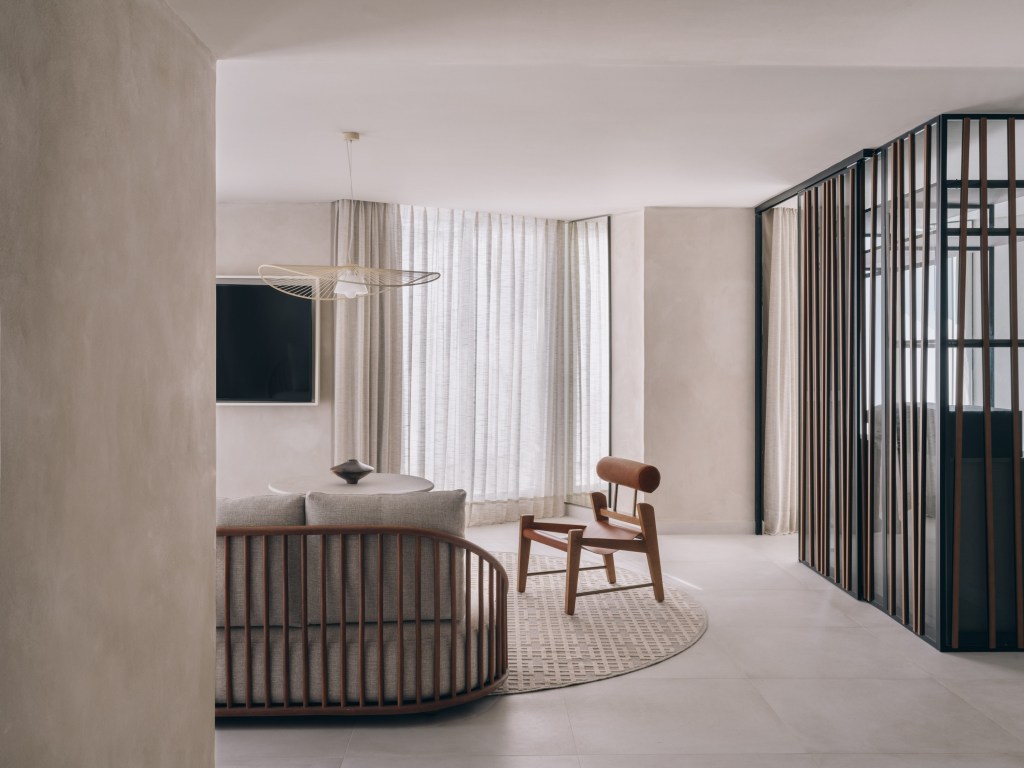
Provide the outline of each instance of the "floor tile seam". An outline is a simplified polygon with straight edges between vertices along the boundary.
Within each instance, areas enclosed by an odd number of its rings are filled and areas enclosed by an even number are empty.
[[[805,750],[796,751],[790,750],[762,751],[734,752],[708,751],[625,752],[604,750],[600,752],[579,752],[579,758],[603,757],[645,758],[658,757],[715,757],[724,758],[735,757],[750,758],[758,756],[777,757],[793,756],[798,757],[816,757],[822,754]]]
[[[845,676],[836,676],[811,677],[751,677],[750,680],[781,680],[800,681],[815,680],[840,682],[853,680],[864,681],[879,681],[883,682],[896,680],[903,681],[927,681],[931,679],[931,676],[894,678],[891,676],[859,676],[855,677]]]
[[[604,751],[600,753],[582,753],[579,757],[611,756],[639,758],[680,756],[684,757],[705,756],[712,756],[724,759],[733,757],[740,758],[748,758],[753,755],[776,756],[793,756],[806,757],[815,759],[835,757],[839,758],[908,757],[932,758],[937,757],[1020,757],[1023,753],[1002,751],[970,752],[902,752],[886,751],[840,752],[832,751],[826,752],[814,751],[792,752],[628,752]]]
[[[819,591],[824,591],[825,588],[829,586],[829,583],[822,585],[812,587],[812,586],[802,584],[799,579],[791,575],[787,570],[782,561],[766,561],[771,563],[776,569],[788,579],[793,581],[793,582],[801,584],[799,591],[810,591],[814,592]]]
[[[482,766],[486,760],[498,758],[562,758],[577,757],[580,753],[575,750],[568,750],[560,753],[547,751],[540,752],[508,751],[454,751],[418,753],[414,752],[385,752],[377,751],[356,752],[343,758],[351,762],[357,760],[412,760],[418,758],[428,758],[435,761],[446,760],[455,760],[467,758],[478,758]],[[445,728],[442,723],[438,728]]]
[[[559,695],[572,741],[574,750],[573,754],[577,757],[577,764],[581,765],[580,754],[581,754],[579,745],[573,725],[573,719],[569,710],[569,703],[563,691]]]
[[[803,751],[790,754],[813,754],[805,740],[801,738],[800,734],[792,727],[772,705],[755,683],[755,679],[748,678],[750,686],[756,697],[760,700],[775,719],[784,733],[788,734],[795,744],[801,745]]]
[[[986,720],[994,725],[1016,742],[1021,745],[1021,749],[1017,752],[1024,752],[1024,738],[1014,733],[986,713],[940,679],[934,678],[937,683],[949,693],[954,696],[979,714]],[[958,681],[961,682],[979,682],[977,681]]]
[[[1019,750],[1007,754],[1015,755],[1024,754],[1024,740],[996,722],[975,706],[944,685],[942,687],[1003,733],[1012,741],[1021,746]],[[797,681],[814,679],[815,680],[841,681],[848,680],[861,680],[870,681],[874,680],[891,681],[893,678],[775,678],[784,680]],[[948,754],[952,755],[973,754],[990,754],[988,753],[972,753],[944,752],[942,753],[920,753],[924,754]],[[759,680],[771,680],[767,678],[756,678],[751,681],[755,683]],[[888,753],[902,755],[908,753],[898,752]],[[914,678],[918,679],[931,679],[929,678]],[[935,680],[937,682],[941,685],[941,681]],[[835,753],[839,755],[848,753]]]

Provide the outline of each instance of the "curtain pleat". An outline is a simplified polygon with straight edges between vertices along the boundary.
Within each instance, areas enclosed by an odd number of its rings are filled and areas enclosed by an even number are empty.
[[[401,472],[403,354],[402,311],[404,291],[388,291],[370,300],[336,301],[335,309],[334,460],[339,462],[352,457],[368,462],[380,472]],[[335,204],[335,264],[352,264],[380,268],[399,268],[401,261],[400,216],[396,205],[344,200]]]
[[[788,208],[776,208],[763,214],[763,267],[765,302],[765,345],[764,368],[765,379],[764,444],[764,534],[793,533],[797,531],[799,436],[799,321],[800,314],[798,230],[798,210]]]

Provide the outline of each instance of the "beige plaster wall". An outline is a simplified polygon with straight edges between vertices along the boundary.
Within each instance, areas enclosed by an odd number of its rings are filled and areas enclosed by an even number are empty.
[[[213,766],[214,351],[211,332],[214,316],[214,62],[209,53],[168,9],[158,0],[5,0],[0,5],[0,540],[0,766]]]
[[[660,531],[696,533],[754,532],[753,411],[754,387],[754,333],[753,210],[747,209],[646,208],[644,212],[644,345],[645,349],[644,424],[645,460],[663,469],[663,484],[651,500],[657,510]]]
[[[611,319],[611,454],[643,461],[644,455],[644,249],[644,212],[639,210],[610,216],[610,243],[609,248]]]
[[[268,493],[268,483],[274,479],[328,470],[332,466],[333,308],[330,302],[320,302],[320,358],[319,401],[318,405],[217,405],[217,492],[219,496],[235,497]],[[217,206],[217,275],[256,275],[258,266],[265,263],[332,264],[332,207],[330,203],[222,203]]]

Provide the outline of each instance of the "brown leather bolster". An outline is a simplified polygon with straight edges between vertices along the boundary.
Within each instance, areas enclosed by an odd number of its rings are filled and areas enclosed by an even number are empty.
[[[656,467],[632,460],[614,457],[604,457],[597,463],[597,473],[600,478],[608,482],[626,486],[647,493],[652,492],[657,489],[660,484],[660,472]]]

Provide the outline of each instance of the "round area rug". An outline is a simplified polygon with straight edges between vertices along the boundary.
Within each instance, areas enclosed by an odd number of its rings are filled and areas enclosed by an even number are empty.
[[[666,583],[664,603],[656,603],[651,587],[582,597],[577,600],[575,616],[564,614],[564,573],[530,577],[524,594],[516,592],[516,554],[503,552],[494,554],[509,574],[509,673],[506,682],[491,695],[512,694],[574,685],[620,675],[652,665],[682,652],[700,639],[707,627],[707,615],[703,607],[682,590]],[[579,591],[608,587],[603,570],[581,572]],[[533,555],[530,570],[539,571],[565,568],[565,558]],[[649,581],[648,575],[617,568],[617,585],[640,584]]]

